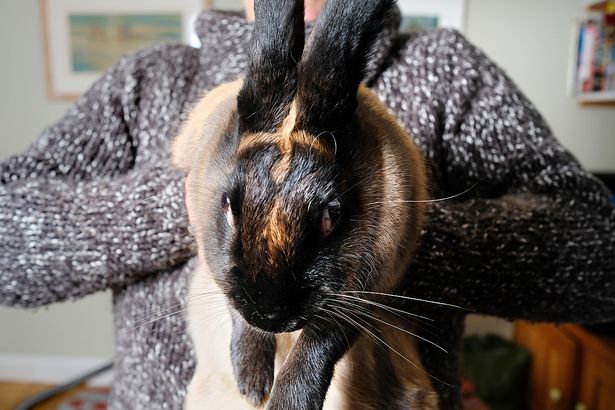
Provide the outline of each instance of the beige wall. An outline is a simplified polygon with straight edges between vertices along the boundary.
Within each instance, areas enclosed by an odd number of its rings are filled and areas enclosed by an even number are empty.
[[[469,0],[467,27],[467,36],[507,71],[543,114],[557,136],[579,159],[590,171],[615,171],[615,108],[582,107],[566,94],[566,89],[572,21],[582,9],[582,0]]]
[[[243,8],[244,1],[242,0],[212,0],[211,4],[212,4],[213,8],[228,10],[242,10]]]
[[[46,93],[41,23],[38,0],[1,0],[0,5],[0,122],[0,158],[4,158],[22,151],[34,140],[44,127],[56,121],[68,107],[69,103],[48,100]],[[64,355],[110,357],[113,351],[113,333],[110,294],[106,293],[89,297],[79,301],[55,305],[35,312],[9,309],[0,307],[0,354]]]
[[[35,139],[45,125],[53,123],[70,105],[65,102],[52,102],[47,99],[44,65],[44,50],[42,42],[42,20],[39,14],[39,0],[3,0],[0,4],[0,52],[2,56],[0,67],[0,125],[0,154],[4,157],[22,150]]]
[[[558,136],[580,159],[589,169],[615,171],[615,109],[581,108],[565,94],[569,41],[570,21],[580,8],[581,0],[469,0],[467,32],[470,39],[480,46],[511,75],[544,114]],[[41,26],[37,0],[1,0],[0,5],[0,111],[0,158],[22,151],[45,126],[57,119],[68,107],[68,103],[49,101],[46,96]],[[81,301],[56,305],[36,313],[0,308],[0,353],[103,356],[111,355],[113,341],[109,294],[103,294],[87,298]],[[474,333],[494,329],[503,334],[508,334],[510,329],[505,323],[473,318],[469,326]],[[241,0],[231,0],[231,5],[235,9],[241,4]],[[217,7],[225,4],[225,0],[215,0]]]

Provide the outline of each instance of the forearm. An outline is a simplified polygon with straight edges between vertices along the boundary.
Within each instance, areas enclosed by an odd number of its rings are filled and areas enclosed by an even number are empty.
[[[187,224],[182,205],[183,195],[181,176],[169,168],[162,166],[135,173],[129,173],[119,179],[78,182],[56,179],[24,180],[0,187],[0,235],[3,239],[0,245],[0,304],[22,306],[37,306],[84,295],[111,287],[120,287],[138,279],[147,273],[167,269],[187,258],[192,240],[187,230]]]
[[[431,298],[458,305],[478,313],[531,320],[593,322],[615,318],[615,213],[613,209],[594,207],[563,198],[523,194],[517,194],[495,199],[477,199],[459,203],[444,203],[432,209],[430,223],[404,287],[404,292],[409,295]]]

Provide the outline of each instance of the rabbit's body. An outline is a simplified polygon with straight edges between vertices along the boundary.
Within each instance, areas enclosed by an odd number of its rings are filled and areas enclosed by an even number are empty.
[[[407,271],[425,219],[426,179],[422,157],[411,139],[373,93],[360,83],[369,52],[394,0],[327,1],[304,53],[303,4],[300,0],[256,1],[256,19],[250,65],[245,78],[216,88],[199,101],[172,147],[175,165],[187,171],[186,201],[202,268],[196,271],[191,287],[188,320],[197,352],[197,369],[188,394],[187,406],[191,410],[209,405],[214,397],[220,397],[224,408],[242,407],[241,394],[255,406],[265,404],[269,410],[321,409],[325,404],[337,409],[436,408],[437,401],[428,376],[421,368],[416,341],[405,316],[384,306],[381,294],[394,292]],[[294,341],[286,335],[299,330]]]
[[[387,205],[391,216],[395,216],[372,228],[381,241],[365,245],[379,247],[381,259],[388,262],[382,269],[392,272],[405,272],[418,238],[419,229],[423,222],[424,204],[419,201],[426,197],[423,164],[417,148],[368,88],[360,87],[357,115],[367,138],[360,143],[371,148],[364,151],[366,158],[357,158],[355,176],[358,180],[373,179],[367,185],[377,187],[377,193],[367,189],[362,202],[379,202]],[[415,338],[392,326],[411,331],[415,330],[397,315],[381,310],[377,314],[382,323],[374,320],[368,330],[381,338],[382,343],[365,330],[335,367],[335,373],[323,409],[377,409],[381,408],[418,409],[437,409],[437,399],[429,377],[422,368]],[[240,393],[237,387],[231,360],[232,309],[206,262],[211,256],[204,247],[199,247],[200,263],[192,278],[188,307],[188,321],[197,356],[197,368],[187,394],[186,409],[220,408],[241,410],[255,408]],[[239,150],[249,148],[245,142],[229,140],[226,131],[236,109],[236,97],[243,82],[237,81],[215,89],[196,106],[173,148],[174,158],[191,161],[192,173],[204,178],[192,178],[187,190],[191,201],[205,203],[205,197],[215,190],[218,173],[223,172]],[[275,368],[277,373],[302,331],[276,334]],[[250,143],[257,146],[257,138],[276,144],[292,143],[304,144],[300,138],[288,138],[283,129],[278,135],[258,135]],[[386,275],[374,291],[388,292],[397,285],[400,274]],[[197,238],[207,235],[199,229],[207,226],[204,220],[210,217],[206,211],[193,216]],[[283,156],[270,171],[279,178],[285,160]],[[199,134],[200,138],[192,138],[193,133]],[[254,363],[255,372],[260,364]]]

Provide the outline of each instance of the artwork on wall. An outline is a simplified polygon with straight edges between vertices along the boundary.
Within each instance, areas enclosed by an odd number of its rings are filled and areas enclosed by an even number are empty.
[[[209,4],[206,0],[41,0],[41,7],[45,28],[45,39],[49,95],[53,98],[75,98],[83,93],[104,72],[124,55],[145,47],[160,43],[194,43],[191,23],[199,11]]]
[[[466,6],[466,0],[398,0],[398,5],[401,11],[402,17],[400,30],[404,32],[408,32],[433,29],[439,27],[444,27],[453,28],[463,32],[465,28]]]

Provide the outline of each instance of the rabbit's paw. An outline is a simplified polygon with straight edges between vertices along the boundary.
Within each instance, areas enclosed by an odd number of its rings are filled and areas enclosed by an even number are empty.
[[[253,363],[244,362],[240,363],[234,363],[234,368],[236,383],[239,390],[242,395],[247,398],[252,405],[257,406],[263,402],[269,396],[273,382],[273,372],[274,368],[273,363]],[[254,362],[254,358],[250,361]]]
[[[300,386],[296,386],[286,385],[286,389],[278,384],[267,403],[266,410],[321,410],[324,399],[319,394],[315,394],[308,389],[300,388],[295,388]]]
[[[237,386],[241,394],[248,399],[251,404],[258,406],[268,397],[273,384],[276,343],[274,334],[266,333],[256,329],[241,321],[235,320],[233,326],[233,333],[231,345],[231,361]]]
[[[319,379],[314,377],[317,371],[302,369],[295,365],[288,367],[286,362],[276,377],[275,383],[265,410],[321,410],[323,405],[327,388],[329,378]]]

